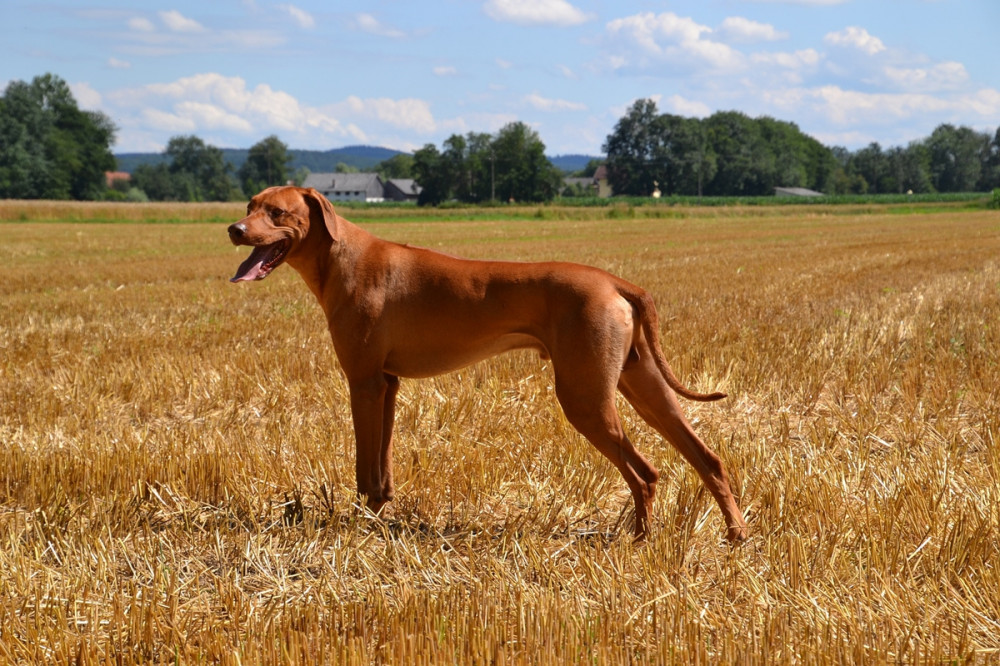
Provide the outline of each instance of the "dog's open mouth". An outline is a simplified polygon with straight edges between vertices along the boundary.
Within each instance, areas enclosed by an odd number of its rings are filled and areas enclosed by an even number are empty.
[[[290,240],[281,240],[268,245],[255,246],[251,254],[239,267],[235,276],[231,278],[231,282],[238,282],[264,279],[270,273],[284,260],[290,247]]]

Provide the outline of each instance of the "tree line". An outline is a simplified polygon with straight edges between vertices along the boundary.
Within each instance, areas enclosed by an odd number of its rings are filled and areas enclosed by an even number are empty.
[[[860,194],[988,191],[1000,187],[1000,128],[993,134],[942,123],[925,139],[885,150],[877,142],[856,151],[826,146],[800,131],[796,124],[767,117],[751,118],[737,111],[718,112],[702,120],[659,112],[653,99],[637,100],[618,121],[602,147],[607,159],[592,162],[581,175],[590,176],[602,162],[615,195],[631,195],[752,196],[771,195],[776,187],[803,187],[829,194]],[[198,201],[244,200],[266,186],[304,179],[306,172],[290,173],[291,153],[275,135],[267,137],[250,148],[245,162],[236,171],[220,150],[191,135],[171,137],[160,163],[137,166],[130,180],[107,185],[104,174],[117,168],[111,149],[117,128],[104,113],[80,110],[67,84],[56,75],[46,74],[29,82],[11,81],[0,98],[0,198],[107,199]],[[545,146],[537,132],[522,122],[512,122],[493,134],[472,132],[447,138],[440,148],[429,143],[411,155],[399,154],[374,167],[385,178],[415,178],[422,188],[419,203],[508,201],[537,202],[571,194],[563,186],[562,174],[545,156]]]
[[[1000,186],[1000,129],[993,135],[943,123],[926,139],[886,150],[876,142],[853,153],[842,147],[829,148],[801,132],[795,124],[766,117],[752,118],[735,111],[718,112],[702,120],[658,113],[654,100],[637,100],[616,125],[604,144],[609,181],[615,193],[647,196],[656,188],[666,195],[757,196],[772,194],[775,187],[802,187],[829,194],[853,194],[987,191]]]

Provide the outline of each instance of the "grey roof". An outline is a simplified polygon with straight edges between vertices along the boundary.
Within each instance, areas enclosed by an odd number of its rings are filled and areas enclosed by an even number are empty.
[[[815,191],[810,189],[797,187],[775,187],[775,196],[803,196],[807,197],[824,196],[823,193]]]
[[[391,184],[398,188],[403,193],[418,195],[422,188],[418,185],[414,179],[395,178],[387,179],[387,184]]]
[[[349,192],[364,191],[370,196],[383,197],[383,186],[377,173],[310,173],[305,180],[302,187],[313,187],[327,196],[340,192]]]

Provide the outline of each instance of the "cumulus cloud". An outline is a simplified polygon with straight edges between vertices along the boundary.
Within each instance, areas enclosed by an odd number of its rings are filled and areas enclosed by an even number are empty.
[[[109,57],[107,61],[108,66],[114,69],[127,69],[131,67],[131,63],[127,61],[121,60],[114,57]]]
[[[102,102],[102,95],[87,82],[81,82],[69,85],[71,92],[81,108],[90,109],[96,109],[100,107]]]
[[[968,72],[963,64],[956,62],[945,62],[925,68],[911,68],[888,66],[883,70],[887,78],[897,89],[915,91],[941,91],[961,88],[968,82],[969,78]]]
[[[825,42],[834,46],[851,47],[860,50],[869,55],[875,55],[886,50],[884,43],[878,38],[872,35],[863,28],[855,26],[850,26],[841,31],[828,33],[824,38]]]
[[[788,33],[779,31],[771,25],[740,17],[727,17],[718,29],[719,34],[730,41],[743,43],[768,42],[788,39]]]
[[[694,117],[703,118],[711,115],[711,108],[706,104],[696,101],[687,99],[679,95],[673,95],[664,101],[664,108],[676,115],[687,117]]]
[[[229,77],[216,73],[203,73],[169,82],[116,91],[107,96],[115,117],[121,117],[132,133],[138,128],[149,132],[184,133],[219,132],[250,137],[280,131],[284,136],[295,135],[315,143],[316,139],[369,141],[370,135],[358,127],[362,123],[369,128],[393,128],[423,135],[437,130],[437,125],[427,101],[418,99],[365,98],[351,96],[342,101],[321,107],[307,106],[288,93],[263,84],[250,87],[241,77]]]
[[[687,17],[681,17],[669,11],[660,14],[644,13],[613,20],[607,24],[607,33],[614,45],[621,49],[611,56],[612,65],[618,68],[629,66],[647,66],[653,63],[660,65],[683,66],[697,65],[714,69],[733,71],[743,67],[746,61],[741,53],[726,44],[712,39],[712,29]]]
[[[535,92],[524,97],[524,101],[529,105],[537,110],[549,112],[562,111],[584,111],[588,108],[585,104],[559,99],[552,99],[543,97]]]
[[[800,69],[812,67],[818,64],[821,59],[820,54],[813,49],[806,49],[789,53],[788,52],[756,53],[751,58],[754,63],[775,65],[789,69]]]
[[[356,96],[349,96],[345,103],[334,107],[360,117],[368,117],[372,116],[387,124],[397,128],[413,130],[422,133],[432,132],[437,128],[428,103],[424,100],[409,98],[396,100],[389,98],[375,98],[363,99]]]
[[[498,21],[511,22],[526,25],[548,25],[569,26],[581,24],[593,18],[565,0],[488,0],[483,6],[485,13],[491,18]]]
[[[204,32],[205,28],[197,21],[186,17],[176,10],[162,11],[158,13],[161,20],[169,29],[175,32],[189,33]]]
[[[277,6],[278,9],[286,13],[301,27],[305,29],[310,29],[315,27],[315,19],[310,13],[292,4],[282,4]]]
[[[148,19],[144,17],[132,17],[127,22],[128,27],[132,30],[142,32],[152,32],[156,29],[154,24]]]
[[[454,76],[458,73],[456,68],[452,66],[438,66],[433,68],[433,72],[436,76],[441,77],[445,77]]]
[[[370,14],[364,13],[360,13],[355,16],[354,21],[354,25],[359,29],[367,33],[379,36],[397,39],[405,37],[405,33],[400,30],[386,25],[380,22],[377,18]]]

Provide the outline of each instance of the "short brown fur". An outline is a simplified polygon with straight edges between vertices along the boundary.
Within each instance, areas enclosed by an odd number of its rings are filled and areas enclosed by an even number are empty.
[[[641,539],[648,532],[658,472],[625,436],[615,403],[615,390],[620,390],[644,420],[671,442],[699,474],[723,511],[729,540],[744,540],[748,531],[721,460],[696,435],[683,414],[675,394],[694,400],[717,400],[725,394],[701,394],[686,389],[673,374],[658,343],[658,321],[652,299],[644,289],[596,268],[564,262],[526,263],[467,260],[379,239],[337,215],[329,201],[315,190],[288,186],[265,189],[251,200],[245,218],[229,227],[231,242],[268,253],[257,272],[241,266],[242,279],[261,279],[284,261],[298,271],[323,307],[338,358],[348,381],[357,448],[356,475],[358,492],[375,512],[393,498],[392,439],[396,395],[401,377],[426,377],[452,371],[507,350],[530,347],[552,361],[557,397],[570,423],[619,469],[630,489],[636,507],[635,536]]]

